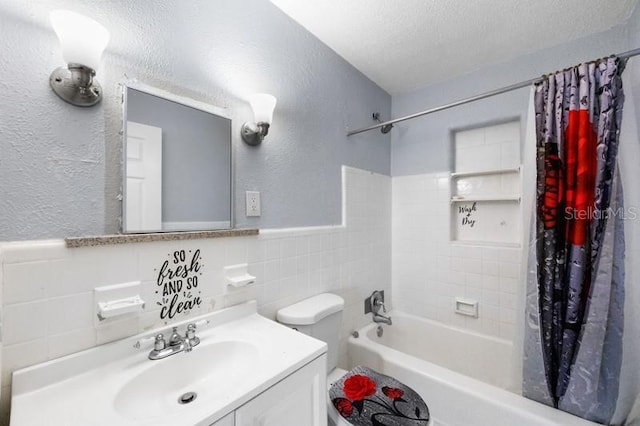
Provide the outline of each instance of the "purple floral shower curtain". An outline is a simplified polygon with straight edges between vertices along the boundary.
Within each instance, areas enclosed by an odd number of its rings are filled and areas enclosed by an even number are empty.
[[[622,190],[617,169],[618,142],[624,95],[620,76],[624,64],[616,58],[612,58],[580,65],[546,77],[535,88],[537,158],[537,198],[535,220],[532,225],[528,267],[523,376],[523,391],[526,396],[590,420],[606,423],[613,417],[617,400],[622,353],[624,290],[624,243]]]

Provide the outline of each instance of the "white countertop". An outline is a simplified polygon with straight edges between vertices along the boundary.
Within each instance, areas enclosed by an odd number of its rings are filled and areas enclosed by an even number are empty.
[[[256,314],[256,302],[249,302],[199,317],[186,322],[208,319],[210,323],[196,332],[202,342],[189,353],[179,353],[161,360],[152,361],[147,358],[152,342],[139,349],[134,348],[135,342],[144,337],[154,335],[158,330],[104,345],[14,372],[13,379],[11,426],[36,425],[188,425],[209,425],[254,397],[314,359],[326,352],[326,344]],[[197,400],[185,405],[178,404],[177,398],[188,390],[198,392]],[[225,348],[219,354],[216,348]]]

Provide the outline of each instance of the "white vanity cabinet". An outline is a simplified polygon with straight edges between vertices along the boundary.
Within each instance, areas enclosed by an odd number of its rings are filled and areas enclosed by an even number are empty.
[[[293,373],[258,395],[228,415],[217,421],[211,426],[325,426],[327,422],[326,401],[326,355],[322,355]]]
[[[326,398],[326,355],[323,355],[287,377],[236,410],[235,415],[235,426],[323,426],[327,424]]]
[[[221,419],[220,419],[212,424],[211,426],[234,426],[235,424],[235,420],[234,413],[232,412],[227,415]]]

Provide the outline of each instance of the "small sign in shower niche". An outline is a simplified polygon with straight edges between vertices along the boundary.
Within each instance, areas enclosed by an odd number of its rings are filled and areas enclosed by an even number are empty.
[[[510,200],[498,200],[464,201],[454,200],[452,204],[452,240],[464,242],[476,242],[516,244],[520,242],[519,234],[520,230],[520,217],[519,202]]]

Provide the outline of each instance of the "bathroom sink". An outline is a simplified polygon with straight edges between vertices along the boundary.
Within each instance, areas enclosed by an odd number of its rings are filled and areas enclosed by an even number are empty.
[[[149,362],[149,368],[131,378],[117,394],[114,401],[115,408],[123,415],[135,420],[169,414],[174,411],[178,405],[197,404],[202,400],[219,399],[229,392],[229,387],[234,387],[251,376],[253,367],[258,364],[259,350],[255,344],[239,341],[226,341],[209,344],[201,344],[188,353],[180,353],[156,362]]]
[[[159,360],[149,360],[148,355],[153,345],[153,336],[158,333],[168,334],[171,330],[169,326],[13,372],[11,411],[11,426],[19,426],[37,424],[110,426],[177,425],[210,425],[326,352],[326,344],[258,315],[255,300],[175,324],[182,334],[188,322],[209,323],[196,331],[201,343],[188,352],[181,352]]]

